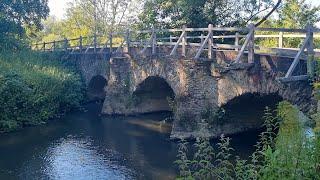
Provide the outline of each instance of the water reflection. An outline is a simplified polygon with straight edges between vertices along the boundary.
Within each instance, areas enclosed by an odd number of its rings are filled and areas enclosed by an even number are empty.
[[[0,179],[101,179],[174,179],[176,175],[176,171],[173,163],[175,159],[177,150],[177,144],[169,140],[171,125],[163,122],[169,115],[167,114],[153,114],[134,117],[101,117],[99,113],[101,105],[93,104],[88,107],[88,112],[76,112],[70,114],[60,121],[56,121],[47,125],[35,127],[27,128],[19,132],[0,135]],[[232,141],[233,147],[238,150],[238,154],[249,154],[252,150],[257,138],[257,132],[249,132],[234,137]]]
[[[44,170],[47,175],[52,179],[83,179],[85,180],[97,178],[110,179],[133,179],[133,171],[115,161],[118,159],[123,159],[125,162],[125,158],[120,156],[122,155],[118,152],[106,149],[105,151],[100,153],[98,149],[93,145],[91,139],[87,138],[68,137],[67,140],[63,138],[57,142],[52,144],[49,148],[45,156],[47,161],[46,166]]]

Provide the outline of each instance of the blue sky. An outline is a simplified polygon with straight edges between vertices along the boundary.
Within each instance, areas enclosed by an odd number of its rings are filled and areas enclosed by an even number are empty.
[[[51,15],[53,15],[61,19],[62,18],[63,18],[65,11],[67,3],[73,1],[71,0],[49,0],[50,14]],[[320,0],[306,0],[309,2],[313,4],[314,5],[320,5]]]

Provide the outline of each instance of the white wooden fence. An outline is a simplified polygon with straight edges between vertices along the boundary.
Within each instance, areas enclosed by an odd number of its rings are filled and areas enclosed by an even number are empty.
[[[314,57],[320,57],[320,50],[314,48],[315,38],[320,38],[320,30],[309,25],[304,29],[270,28],[262,28],[256,27],[252,24],[245,28],[223,27],[214,27],[210,24],[205,28],[189,28],[184,26],[180,29],[155,29],[139,31],[128,30],[124,32],[111,33],[107,36],[89,37],[82,37],[71,39],[66,39],[57,41],[37,43],[31,47],[35,50],[50,51],[68,51],[71,53],[90,53],[88,52],[98,53],[107,52],[112,54],[113,51],[120,52],[126,48],[127,53],[130,52],[130,48],[137,47],[141,49],[139,53],[145,54],[147,49],[151,49],[151,54],[156,55],[160,46],[168,46],[172,48],[169,55],[186,57],[190,46],[197,48],[196,52],[192,58],[197,59],[202,58],[213,59],[213,51],[237,51],[238,54],[233,63],[242,63],[243,57],[247,53],[246,63],[254,63],[254,54],[268,54],[278,56],[283,56],[295,58],[292,63],[285,76],[279,79],[284,82],[301,80],[305,80],[314,75]],[[308,60],[308,75],[293,76],[293,73],[300,60]],[[270,39],[270,38],[277,39],[277,47],[268,47],[258,46],[255,42],[265,38]],[[286,38],[295,38],[303,40],[300,47],[284,47],[284,42],[286,42]],[[179,47],[181,54],[177,54]],[[98,42],[99,39],[105,39],[100,41]]]

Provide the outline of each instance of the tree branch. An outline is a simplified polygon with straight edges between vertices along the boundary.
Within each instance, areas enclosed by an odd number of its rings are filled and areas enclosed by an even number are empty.
[[[257,27],[262,24],[266,19],[267,21],[267,19],[280,5],[282,1],[283,0],[278,0],[277,4],[273,7],[271,11],[265,16],[257,23],[256,22],[255,27]]]

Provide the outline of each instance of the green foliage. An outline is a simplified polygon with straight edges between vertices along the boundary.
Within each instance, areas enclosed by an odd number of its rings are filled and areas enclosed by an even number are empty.
[[[320,60],[319,58],[316,58],[316,62],[315,75],[316,73],[315,79],[313,83],[314,90],[315,94],[314,92],[315,97],[319,102],[320,100],[320,62],[319,64]],[[316,133],[320,133],[320,112],[318,112],[314,115],[313,119],[314,119],[316,124],[314,125],[316,125],[314,129]]]
[[[41,20],[47,17],[49,13],[49,9],[47,5],[48,1],[46,0],[27,1],[17,0],[14,1],[10,0],[4,0],[0,2],[0,49],[7,48],[5,49],[20,48],[22,45],[21,41],[25,40],[26,28],[41,29]]]
[[[294,106],[287,102],[281,102],[278,107],[278,115],[281,120],[280,128],[275,142],[275,146],[274,150],[268,149],[265,153],[265,164],[269,165],[261,170],[262,178],[283,179],[302,179],[306,178],[313,179],[319,179],[320,177],[319,171],[317,171],[316,166],[317,162],[315,156],[318,152],[315,151],[315,144],[317,140],[318,142],[317,137],[311,139],[306,137],[302,123],[299,120],[298,110]]]
[[[320,19],[320,6],[312,7],[312,5],[304,0],[284,0],[281,6],[278,11],[279,17],[278,19],[273,19],[266,21],[262,24],[263,27],[284,28],[305,28],[308,24],[315,25]],[[303,39],[301,38],[283,38],[283,46],[289,48],[297,48],[301,46]],[[257,43],[266,47],[278,47],[278,38],[261,38]],[[317,48],[320,44],[320,43],[316,41],[314,42]],[[278,35],[273,32],[269,32],[268,34]],[[265,34],[267,33],[263,32]]]
[[[293,28],[303,28],[308,24],[313,24],[313,25],[319,21],[320,20],[320,16],[319,12],[320,8],[319,6],[315,7],[311,7],[313,6],[305,0],[285,0],[281,8],[280,9],[279,14],[280,18],[278,23],[280,27]]]
[[[274,140],[276,137],[276,132],[278,131],[279,123],[279,117],[274,115],[274,114],[270,108],[268,107],[265,108],[263,119],[264,121],[263,127],[265,128],[265,131],[260,134],[260,140],[257,144],[256,146],[257,150],[262,152],[269,148],[269,147],[273,148],[274,146]]]
[[[153,0],[147,0],[144,6],[143,12],[140,14],[141,26],[145,28],[153,26],[160,27],[166,27],[179,28],[183,25],[187,25],[189,27],[206,27],[210,23],[216,26],[237,26],[244,25],[251,20],[255,20],[257,14],[266,8],[272,6],[273,1],[269,0],[255,1],[247,1],[225,0]]]
[[[187,144],[184,140],[179,144],[179,148],[177,156],[178,160],[174,162],[178,165],[180,173],[178,179],[232,179],[233,165],[231,162],[231,151],[233,150],[230,146],[230,138],[227,138],[222,135],[220,138],[220,142],[217,144],[217,148],[216,150],[211,146],[208,138],[201,137],[197,138],[194,147],[197,149],[193,156],[192,160],[188,159],[187,153],[188,151]]]
[[[260,139],[256,146],[256,150],[251,156],[249,160],[243,160],[238,157],[234,158],[229,151],[233,150],[230,146],[230,139],[222,136],[216,150],[210,144],[208,139],[204,138],[198,138],[195,144],[196,150],[193,160],[189,160],[187,156],[188,149],[186,145],[179,149],[179,154],[176,158],[184,158],[179,160],[179,170],[185,172],[179,174],[178,179],[238,179],[242,180],[253,179],[320,179],[320,138],[319,134],[311,138],[307,138],[304,131],[298,115],[298,111],[294,106],[287,102],[281,102],[278,106],[276,113],[267,108],[263,117],[265,121],[264,125],[265,131],[260,135]],[[231,160],[236,158],[235,162]]]
[[[108,33],[123,31],[125,30],[124,24],[130,24],[135,22],[141,1],[137,0],[96,0],[97,11],[95,11],[94,1],[90,0],[74,0],[74,1],[67,3],[65,18],[61,20],[51,17],[44,21],[44,31],[40,32],[33,39],[34,43],[41,42],[47,42],[55,40],[61,40],[65,38],[69,39],[78,38],[81,36],[86,37],[92,37],[87,39],[83,38],[83,45],[93,44],[93,38],[95,31],[98,36],[97,39],[97,43],[104,45],[108,40]],[[112,43],[119,44],[120,40],[123,41],[123,38],[115,36]],[[71,41],[69,45],[78,45],[76,41]]]
[[[190,163],[191,163],[187,156],[188,149],[187,145],[189,144],[184,140],[182,140],[178,145],[178,149],[177,158],[178,158],[174,163],[178,166],[180,175],[178,176],[183,177],[186,179],[192,178],[191,175],[191,170],[189,168]]]
[[[215,154],[214,151],[214,150],[210,144],[209,139],[205,138],[197,138],[196,141],[195,145],[194,145],[197,150],[194,154],[193,160],[191,161],[192,169],[193,174],[191,175],[197,179],[208,179],[213,176],[212,172],[210,170],[213,166],[212,162]]]
[[[45,122],[49,119],[58,116],[58,113],[62,113],[76,107],[79,107],[83,97],[83,85],[81,81],[80,76],[73,71],[71,66],[58,60],[60,57],[56,54],[43,54],[25,51],[25,52],[14,53],[6,51],[7,52],[1,52],[0,57],[0,132],[7,132],[26,126],[41,124]]]

